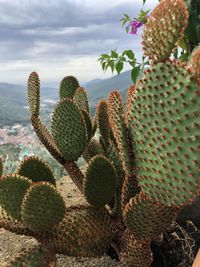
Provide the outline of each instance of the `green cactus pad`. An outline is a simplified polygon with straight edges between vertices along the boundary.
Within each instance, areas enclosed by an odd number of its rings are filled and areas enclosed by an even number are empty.
[[[34,115],[32,116],[31,117],[31,122],[37,135],[39,139],[49,152],[59,163],[64,164],[65,159],[64,159],[55,142],[52,136],[45,125],[42,122],[40,118],[40,117]]]
[[[104,151],[100,143],[95,139],[91,139],[90,143],[89,143],[87,148],[88,150],[88,152],[91,158],[95,156],[100,154],[104,154]]]
[[[84,257],[95,257],[103,255],[107,251],[110,246],[113,234],[113,224],[109,212],[105,209],[100,209],[100,210],[90,206],[87,207],[83,206],[79,206],[75,207],[71,207],[66,210],[65,216],[62,222],[61,222],[54,228],[52,233],[53,235],[52,243],[55,247],[57,253],[61,253],[73,256]]]
[[[28,98],[29,108],[32,115],[40,116],[39,115],[40,103],[40,82],[38,74],[36,72],[32,72],[29,77],[28,82]]]
[[[0,178],[3,174],[3,160],[0,156]]]
[[[169,58],[172,50],[175,46],[177,39],[182,38],[185,30],[187,26],[188,18],[189,14],[188,13],[187,7],[184,0],[162,0],[153,11],[148,19],[144,29],[143,36],[143,46],[144,54],[154,61],[154,62],[163,61]]]
[[[104,153],[104,151],[100,143],[95,139],[91,139],[83,154],[84,159],[88,162],[95,156],[101,154],[103,155]]]
[[[108,104],[108,110],[109,116],[110,126],[113,132],[118,148],[120,157],[126,174],[131,176],[132,172],[132,165],[130,155],[130,149],[129,140],[124,118],[124,113],[122,99],[120,93],[117,91],[112,91],[109,97]]]
[[[79,82],[78,81],[75,77],[71,76],[67,76],[63,78],[60,84],[59,95],[60,93],[60,99],[62,100],[64,98],[73,98],[74,94],[75,94],[76,90],[79,86]]]
[[[127,115],[131,135],[135,148],[137,177],[143,190],[156,201],[168,205],[174,205],[178,207],[188,203],[194,199],[199,193],[200,189],[199,169],[200,149],[199,151],[200,133],[199,121],[200,115],[199,111],[200,101],[199,87],[192,80],[192,76],[183,63],[169,62],[164,64],[158,63],[145,73],[144,78],[138,84],[138,89],[136,94],[132,101],[132,105]]]
[[[99,130],[106,145],[108,145],[110,141],[110,129],[108,113],[108,105],[106,100],[103,99],[98,103],[97,108],[97,121]]]
[[[87,130],[87,134],[88,138],[87,142],[89,142],[91,139],[93,135],[92,123],[90,118],[89,113],[84,110],[81,110],[83,115]]]
[[[92,205],[99,208],[105,206],[111,200],[114,195],[116,187],[116,173],[114,167],[106,157],[102,155],[98,155],[91,159],[88,167],[86,171],[85,178],[83,182],[83,186],[84,194],[88,202]]]
[[[60,194],[56,191],[55,187],[50,184],[46,182],[39,182],[31,185],[31,186],[24,197],[22,205],[22,209],[21,213],[23,221],[30,229],[38,231],[50,231],[53,227],[55,225],[60,222],[63,218],[65,213],[65,206],[64,201]]]
[[[120,260],[124,262],[129,266],[133,266],[133,262],[134,263],[134,267],[150,267],[153,260],[153,256],[151,250],[150,244],[150,240],[145,241],[137,240],[135,238],[132,232],[131,232],[127,229],[126,229],[121,239],[121,243]]]
[[[171,207],[165,206],[152,201],[152,200],[148,199],[146,195],[142,192],[130,200],[128,204],[127,204],[123,213],[125,224],[132,233],[136,239],[142,240],[143,239],[151,239],[157,236],[169,228],[173,220],[175,220],[176,214],[176,209]]]
[[[74,103],[76,103],[76,104],[80,110],[83,110],[89,114],[89,106],[87,96],[86,90],[82,87],[78,87],[76,90],[76,91],[73,98],[74,99]]]
[[[42,245],[38,244],[33,244],[35,245],[26,248],[19,253],[12,261],[5,266],[10,267],[34,267],[49,266],[53,266],[49,264],[55,264],[56,262],[56,256],[50,251],[46,250]]]
[[[21,216],[20,214],[21,210],[21,204],[25,193],[31,184],[30,180],[17,174],[13,174],[13,175],[2,176],[0,180],[0,206],[10,215],[14,218],[19,220]]]
[[[107,148],[107,152],[106,155],[111,162],[115,168],[117,174],[118,180],[118,186],[120,189],[122,185],[124,180],[125,174],[119,155],[119,154],[114,144],[111,142]]]
[[[87,131],[84,119],[82,114],[74,103],[71,99],[64,99],[57,104],[55,108],[54,112],[52,116],[52,121],[51,125],[53,137],[66,160],[70,160],[75,161],[79,158],[84,150],[87,143]]]
[[[133,105],[132,104],[131,100],[135,93],[136,93],[137,89],[135,85],[133,85],[129,87],[127,92],[126,101],[126,113],[129,109],[129,105]]]
[[[17,234],[30,235],[32,234],[22,222],[22,221],[17,219],[13,217],[9,214],[8,213],[5,209],[4,210],[0,204],[0,229],[1,227],[9,231],[15,232]]]
[[[194,77],[197,81],[199,86],[200,86],[200,45],[194,49],[190,58],[190,61],[191,71]]]
[[[97,128],[97,109],[92,119],[92,123],[93,135],[95,135]]]
[[[43,161],[37,157],[33,156],[32,156],[25,158],[21,163],[17,171],[18,174],[22,176],[24,176],[28,178],[34,182],[43,181],[49,182],[55,185],[55,181],[53,173],[49,166]]]
[[[131,198],[135,196],[139,193],[141,189],[138,185],[137,177],[134,173],[132,176],[127,176],[126,174],[124,181],[121,191],[121,206],[123,211],[126,205],[130,200]]]

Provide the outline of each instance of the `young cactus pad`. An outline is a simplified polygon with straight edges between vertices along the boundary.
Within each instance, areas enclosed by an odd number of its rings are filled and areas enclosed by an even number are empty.
[[[114,195],[116,187],[116,179],[117,181],[116,173],[114,168],[110,162],[105,156],[101,155],[96,155],[98,156],[93,157],[88,166],[83,184],[84,192],[86,198],[89,203],[94,206],[100,208],[100,207],[104,207],[107,203],[109,203]]]
[[[19,173],[19,175],[24,176],[28,178],[34,182],[44,181],[49,182],[55,185],[55,181],[53,173],[49,166],[43,161],[37,157],[33,156],[32,156],[25,158],[20,164],[19,169],[18,167],[17,173]]]
[[[0,201],[2,208],[6,210],[6,212],[14,218],[19,220],[21,217],[21,205],[24,195],[26,191],[30,186],[32,182],[28,179],[17,174],[13,174],[11,175],[4,176],[0,178]]]
[[[73,102],[71,99],[64,99],[59,102],[55,108],[52,118],[51,128],[52,130],[52,134],[60,150],[64,156],[68,160],[78,160],[84,150],[87,143],[87,131],[85,121],[83,116],[81,112]]]
[[[65,204],[63,199],[60,195],[52,185],[46,182],[39,182],[33,184],[26,193],[23,200],[22,207],[22,218],[24,222],[30,229],[38,231],[47,231],[52,229],[52,227],[63,219],[65,212]]]

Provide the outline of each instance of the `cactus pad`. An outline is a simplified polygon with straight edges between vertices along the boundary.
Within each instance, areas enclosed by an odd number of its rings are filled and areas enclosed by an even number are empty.
[[[190,60],[191,71],[193,75],[197,80],[199,87],[200,85],[200,45],[197,47],[196,47],[192,53]]]
[[[89,114],[89,106],[87,96],[86,90],[82,87],[78,87],[76,90],[75,94],[74,95],[73,99],[75,103],[78,107],[80,110],[84,110],[85,111]]]
[[[40,82],[38,74],[36,72],[32,72],[29,77],[28,82],[28,98],[29,108],[31,112],[32,116],[33,115],[39,116],[40,102]]]
[[[133,234],[135,238],[139,240],[146,239],[151,239],[157,236],[161,233],[167,230],[176,216],[176,209],[174,208],[165,206],[154,202],[147,198],[143,192],[142,192],[130,200],[125,209],[123,214],[124,218],[125,224],[128,228]]]
[[[129,109],[129,105],[132,105],[131,99],[132,99],[137,90],[136,86],[134,85],[133,85],[129,87],[127,92],[126,101],[126,113]]]
[[[136,240],[133,234],[127,229],[126,229],[122,237],[121,241],[121,245],[120,260],[125,262],[129,265],[127,266],[142,267],[149,267],[151,264],[153,260],[152,254],[150,246],[150,241],[146,241]]]
[[[110,129],[108,113],[108,108],[107,101],[103,99],[99,102],[99,103],[97,107],[97,115],[98,127],[101,135],[106,145],[108,145],[110,141]]]
[[[13,174],[13,175],[2,176],[0,180],[0,206],[10,215],[14,218],[19,220],[21,216],[20,214],[21,210],[21,206],[22,200],[26,191],[29,187],[31,185],[31,181],[28,179],[17,174]]]
[[[89,113],[84,110],[81,110],[81,111],[83,115],[86,126],[88,139],[87,141],[88,143],[91,139],[93,135],[92,123],[90,118]]]
[[[107,158],[102,155],[97,155],[91,160],[87,169],[83,183],[84,194],[88,202],[92,205],[96,207],[102,207],[106,205],[111,200],[114,195],[116,187],[116,174],[115,170],[113,166]]]
[[[130,156],[130,149],[128,136],[127,129],[125,124],[124,113],[121,95],[120,95],[118,91],[114,91],[110,94],[108,102],[108,110],[109,116],[110,126],[115,137],[119,152],[120,158],[122,162],[126,174],[131,176],[132,172],[132,166]]]
[[[67,76],[63,78],[60,84],[60,88],[59,92],[61,101],[62,99],[67,97],[68,98],[73,98],[74,94],[75,94],[76,90],[79,86],[78,80],[75,77],[71,76]]]
[[[52,116],[52,121],[51,125],[53,137],[57,144],[60,150],[66,159],[67,160],[71,160],[73,161],[78,160],[84,150],[87,143],[87,132],[85,122],[82,114],[72,100],[68,99],[64,99],[57,104],[55,108],[54,112]]]
[[[19,253],[19,255],[12,260],[11,261],[8,265],[5,266],[10,267],[28,267],[55,266],[50,264],[56,264],[56,257],[53,253],[49,251],[41,245],[39,244],[34,244],[34,246],[26,248]]]
[[[166,64],[158,63],[146,72],[143,79],[138,84],[137,92],[132,99],[132,105],[129,109],[127,116],[131,138],[134,144],[136,161],[136,171],[138,179],[143,191],[147,193],[154,200],[167,205],[173,205],[179,207],[193,200],[198,194],[200,190],[199,169],[200,164],[199,160],[200,156],[199,143],[200,141],[199,114],[200,99],[199,88],[196,83],[192,81],[192,76],[183,63],[168,62]]]
[[[52,243],[55,243],[56,249],[58,253],[62,253],[73,256],[84,257],[94,257],[103,255],[108,249],[110,245],[112,238],[113,225],[111,219],[110,215],[106,209],[97,210],[96,208],[90,206],[86,207],[84,206],[78,206],[76,207],[71,207],[67,209],[63,221],[56,225],[53,232],[52,231],[53,236]]]
[[[52,185],[46,182],[39,182],[31,185],[31,186],[24,197],[22,205],[22,210],[21,212],[23,221],[30,229],[38,231],[50,231],[54,225],[58,223],[63,219],[65,212],[65,207],[64,200]]]
[[[50,153],[59,163],[63,164],[64,160],[64,159],[55,142],[52,136],[45,125],[42,122],[40,118],[40,117],[34,115],[32,116],[31,117],[31,122],[37,135],[39,139],[47,149]]]
[[[143,34],[143,46],[144,54],[154,61],[154,62],[163,61],[169,58],[172,50],[175,46],[177,39],[182,38],[185,30],[187,26],[188,16],[189,16],[186,4],[185,4],[184,0],[162,0],[150,15],[145,26]]]
[[[106,155],[109,159],[115,168],[117,175],[118,179],[117,183],[118,181],[118,186],[121,188],[122,185],[124,180],[125,174],[124,170],[123,169],[121,160],[120,160],[118,152],[115,146],[111,143],[110,143],[107,149],[107,153]]]
[[[18,175],[24,176],[28,178],[34,182],[43,181],[49,182],[55,185],[55,180],[52,172],[48,165],[43,161],[37,157],[33,156],[29,157],[28,157],[23,160],[20,165],[17,172],[20,174]]]
[[[91,139],[90,143],[89,143],[87,148],[88,150],[88,152],[91,158],[99,154],[104,154],[104,151],[100,143],[95,139]]]

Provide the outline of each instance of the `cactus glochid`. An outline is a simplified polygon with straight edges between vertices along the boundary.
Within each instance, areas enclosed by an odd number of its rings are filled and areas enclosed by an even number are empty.
[[[0,160],[0,225],[10,231],[35,237],[38,241],[38,247],[26,251],[12,260],[9,266],[19,266],[31,263],[35,257],[35,266],[49,266],[55,259],[55,253],[61,253],[74,256],[95,257],[106,253],[110,246],[114,247],[121,261],[135,267],[149,267],[153,260],[150,243],[170,227],[180,209],[194,200],[200,193],[199,169],[200,165],[200,133],[199,120],[200,92],[199,88],[200,74],[200,46],[195,49],[188,64],[169,59],[178,39],[181,38],[187,25],[188,13],[184,0],[162,0],[148,19],[143,36],[143,49],[151,64],[149,69],[144,72],[143,78],[128,90],[126,109],[124,109],[119,92],[113,91],[107,100],[101,100],[92,123],[90,116],[86,90],[79,86],[77,79],[67,75],[60,84],[60,99],[53,112],[50,132],[45,126],[40,118],[40,87],[39,77],[36,72],[31,73],[28,82],[28,99],[31,115],[31,121],[39,139],[50,153],[65,169],[75,184],[88,201],[88,205],[67,208],[62,197],[56,188],[56,184],[51,170],[43,161],[36,157],[29,157],[21,163],[16,173],[6,176],[2,175],[3,170],[2,161]],[[82,154],[87,162],[85,174],[80,170],[75,162]],[[101,137],[97,141],[94,135],[97,127]]]

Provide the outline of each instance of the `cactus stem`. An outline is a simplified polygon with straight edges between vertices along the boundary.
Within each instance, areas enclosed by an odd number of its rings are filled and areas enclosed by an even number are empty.
[[[75,162],[71,161],[66,161],[64,165],[65,170],[66,170],[74,183],[80,191],[81,193],[83,189],[82,188],[82,183],[84,176],[82,172],[78,167]]]

